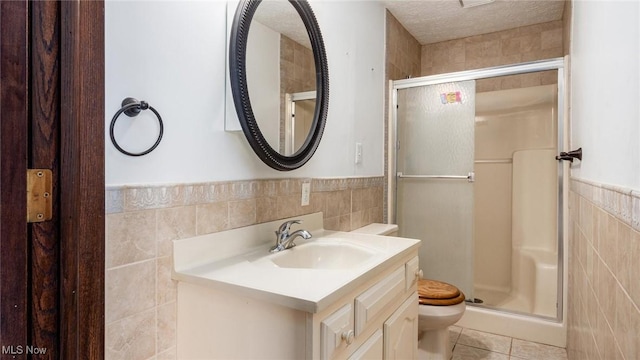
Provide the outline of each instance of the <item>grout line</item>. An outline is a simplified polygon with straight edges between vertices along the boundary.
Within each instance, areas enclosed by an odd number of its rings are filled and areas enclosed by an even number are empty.
[[[506,336],[510,339],[510,345],[508,354],[506,354],[499,352],[477,347],[472,345],[463,345],[472,348],[490,352],[490,353],[494,353],[508,356],[510,360],[511,359],[526,359],[524,358],[516,357],[512,354],[513,346],[513,342],[514,338]],[[452,359],[453,357],[453,353],[455,350],[458,344],[459,340],[461,336],[459,336],[457,340],[455,342],[452,351]],[[523,341],[530,342],[535,344],[539,344],[540,343],[532,342],[527,340],[523,340]],[[461,335],[465,328],[461,328],[460,335]],[[487,333],[482,331],[478,331],[481,333],[486,334],[490,334],[492,333]],[[566,348],[564,348],[565,352],[567,352]],[[474,330],[477,331],[479,330]],[[459,344],[462,345],[464,344]],[[567,355],[568,357],[568,352]]]

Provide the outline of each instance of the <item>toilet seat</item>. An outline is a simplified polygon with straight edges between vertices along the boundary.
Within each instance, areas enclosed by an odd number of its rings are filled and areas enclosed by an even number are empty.
[[[422,305],[443,306],[447,306],[459,304],[465,300],[465,296],[459,289],[452,285],[444,282],[427,279],[420,279],[418,282],[418,287],[419,303]]]

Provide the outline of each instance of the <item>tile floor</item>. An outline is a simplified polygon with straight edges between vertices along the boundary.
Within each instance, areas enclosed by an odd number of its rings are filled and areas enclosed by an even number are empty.
[[[449,327],[450,337],[450,342],[453,349],[453,353],[452,360],[519,360],[523,359],[534,360],[567,360],[567,354],[565,349],[553,346],[536,343],[499,335],[492,334],[455,326]]]

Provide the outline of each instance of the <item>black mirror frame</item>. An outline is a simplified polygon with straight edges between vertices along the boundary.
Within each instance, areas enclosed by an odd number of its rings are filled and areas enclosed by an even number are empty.
[[[288,171],[296,169],[308,162],[315,152],[320,142],[324,129],[328,110],[329,92],[329,79],[327,58],[321,32],[313,12],[306,0],[288,0],[300,16],[305,26],[311,42],[316,70],[316,104],[310,132],[301,148],[290,156],[282,155],[267,142],[259,128],[252,109],[247,85],[246,70],[246,50],[250,24],[261,0],[240,0],[235,14],[230,37],[229,66],[231,87],[234,103],[243,132],[253,150],[264,163],[274,169],[282,171]]]

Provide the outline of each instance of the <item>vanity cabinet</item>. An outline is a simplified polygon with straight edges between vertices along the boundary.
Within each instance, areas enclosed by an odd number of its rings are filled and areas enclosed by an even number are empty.
[[[373,284],[353,298],[354,310],[351,314],[351,298],[346,299],[348,303],[321,322],[320,353],[320,360],[344,359],[417,359],[418,323],[418,299],[416,290],[417,270],[413,270],[416,256],[398,266],[386,276],[376,278]],[[339,322],[340,326],[335,326],[336,331],[330,333],[323,331],[328,323],[333,323],[338,317],[344,320]]]
[[[348,337],[349,332],[343,333],[342,339],[345,343],[344,348],[347,355],[346,359],[351,360],[379,359],[396,360],[417,359],[418,339],[417,335],[418,331],[418,300],[416,296],[411,295],[383,322],[382,326],[374,323],[371,327],[375,330],[361,345],[349,348],[351,338]],[[326,348],[321,349],[321,359],[325,360],[338,359],[346,358],[335,351],[322,352]],[[339,349],[341,344],[333,341],[327,342],[323,337],[321,342],[325,347],[329,342],[334,349]],[[394,309],[394,304],[389,304],[390,309]],[[348,353],[350,349],[353,353]]]
[[[183,282],[178,282],[177,357],[181,359],[317,359],[321,360],[392,359],[416,359],[418,334],[417,254],[417,248],[395,259],[391,259],[370,271],[376,274],[338,289],[342,294],[330,304],[326,304],[316,311],[305,311],[282,304],[257,299],[255,295],[247,296],[237,289],[228,289]]]
[[[417,359],[418,341],[418,308],[419,304],[417,298],[412,296],[407,299],[394,313],[390,318],[386,320],[383,327],[384,331],[384,359],[392,360],[411,359]]]

